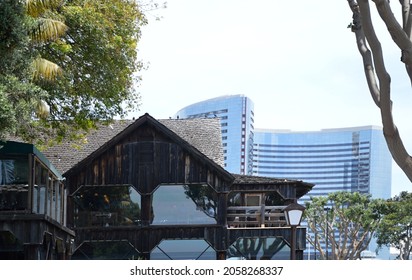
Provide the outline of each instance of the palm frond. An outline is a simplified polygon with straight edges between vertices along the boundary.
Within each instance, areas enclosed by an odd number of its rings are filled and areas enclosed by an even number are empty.
[[[38,118],[45,119],[49,116],[50,112],[50,106],[43,100],[37,100],[36,108],[36,112],[35,112]]]
[[[63,22],[56,20],[48,18],[40,18],[38,21],[38,26],[32,30],[31,36],[34,41],[41,42],[50,41],[55,40],[64,35],[68,28]]]
[[[62,0],[25,0],[26,4],[26,8],[28,15],[29,15],[36,18],[40,16],[47,10],[53,9],[59,6],[62,2]]]
[[[46,59],[40,58],[36,58],[33,62],[33,80],[39,80],[43,79],[51,81],[51,80],[55,80],[59,75],[61,75],[62,71],[61,67],[54,63]]]

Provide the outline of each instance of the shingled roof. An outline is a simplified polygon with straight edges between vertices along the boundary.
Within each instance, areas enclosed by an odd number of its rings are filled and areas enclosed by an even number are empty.
[[[79,146],[72,142],[67,141],[49,148],[43,152],[57,169],[63,174],[112,139],[131,125],[138,120],[118,120],[108,125],[99,125],[97,129],[90,132],[86,137],[87,142]],[[221,131],[220,120],[217,118],[200,118],[198,119],[169,119],[157,120],[162,124],[175,133],[210,159],[219,165],[223,167],[223,151],[221,139]]]
[[[242,175],[236,174],[232,174],[235,179],[232,185],[234,189],[239,185],[243,186],[250,185],[256,186],[259,185],[271,185],[275,184],[280,186],[281,185],[287,185],[290,187],[296,187],[296,198],[300,198],[311,190],[315,186],[312,183],[304,182],[301,180],[297,180],[281,178],[266,177],[258,176]]]

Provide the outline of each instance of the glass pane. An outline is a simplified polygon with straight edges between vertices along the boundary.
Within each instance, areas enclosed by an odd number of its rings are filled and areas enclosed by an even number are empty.
[[[242,198],[242,193],[238,192],[230,192],[228,196],[228,206],[244,206]]]
[[[153,206],[154,218],[152,224],[157,225],[199,224],[216,224],[217,206],[217,195],[211,187],[206,185],[165,185],[159,187],[155,192],[153,196]]]
[[[48,216],[53,218],[53,209],[54,211],[53,202],[54,191],[53,188],[54,186],[52,181],[51,178],[48,182],[47,187],[47,214]]]
[[[277,237],[272,238],[266,237],[261,238],[240,238],[233,243],[229,248],[227,256],[228,259],[238,259],[257,260],[261,260],[290,259],[290,248],[284,240],[283,238]]]
[[[33,201],[34,199],[33,205],[36,205],[37,208],[34,208],[33,211],[37,213],[44,214],[45,214],[47,209],[46,208],[46,187],[48,179],[48,172],[46,168],[44,168],[42,164],[40,164],[37,160],[35,168],[35,184],[34,188],[38,188],[37,195],[35,195],[37,196],[33,195]],[[34,191],[34,195],[37,192],[35,191]]]
[[[21,184],[25,185],[28,184],[28,178],[29,168],[27,159],[0,159],[0,185],[12,185]]]
[[[62,198],[61,194],[62,194],[61,190],[62,184],[61,186],[60,182],[56,181],[56,220],[60,223],[62,222],[61,215],[61,202]]]
[[[285,199],[281,197],[279,193],[277,192],[269,192],[271,193],[266,193],[265,198],[265,205],[268,206],[278,206],[285,205]]]
[[[40,185],[40,192],[39,213],[41,214],[45,214],[45,209],[46,193],[46,188],[43,184],[41,187]]]
[[[261,195],[253,195],[249,194],[247,195],[246,196],[246,206],[260,206],[261,199]]]
[[[0,159],[0,211],[15,210],[26,210],[28,207],[28,163],[27,159]]]
[[[33,210],[32,208],[33,213],[38,213],[38,202],[39,194],[39,190],[38,186],[35,185],[33,189]]]
[[[95,186],[93,187],[82,187],[74,194],[75,208],[75,226],[79,227],[84,226],[116,226],[139,225],[141,222],[141,206],[140,208],[141,199],[140,195],[132,186]]]
[[[76,250],[72,256],[71,260],[128,260],[139,259],[140,254],[129,242],[125,241],[98,241],[94,242],[85,242]]]
[[[216,259],[216,252],[205,240],[201,239],[202,240],[164,240],[152,250],[150,257],[151,260],[212,260]]]

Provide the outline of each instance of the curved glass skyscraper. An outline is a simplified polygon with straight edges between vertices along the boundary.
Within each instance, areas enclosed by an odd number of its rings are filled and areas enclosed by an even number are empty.
[[[386,144],[381,127],[366,126],[364,127],[357,127],[298,132],[279,130],[255,129],[254,142],[253,175],[303,180],[315,184],[314,189],[300,200],[301,205],[315,196],[325,196],[332,192],[343,191],[371,194],[373,198],[382,198],[386,199],[391,197],[391,169],[392,159]],[[382,248],[379,253],[379,258],[389,259],[389,248]],[[373,254],[377,247],[376,243],[373,239],[368,247]],[[308,234],[313,234],[309,230]]]
[[[253,175],[257,175],[282,178],[298,179],[313,183],[317,186],[310,192],[310,196],[322,196],[332,192],[341,191],[368,193],[377,198],[389,198],[391,194],[391,156],[386,145],[381,128],[372,126],[330,129],[300,132],[259,129],[255,129],[254,142]],[[307,200],[308,196],[302,199]]]
[[[218,117],[221,119],[222,135],[222,141],[224,154],[225,168],[229,172],[237,174],[252,174],[253,146],[254,116],[254,104],[249,98],[242,95],[227,95],[220,97],[210,99],[187,106],[176,113],[175,118],[209,118]]]

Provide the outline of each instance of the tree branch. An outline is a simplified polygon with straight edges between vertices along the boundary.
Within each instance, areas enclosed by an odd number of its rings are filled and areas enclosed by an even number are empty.
[[[353,23],[351,26],[353,32],[355,33],[358,49],[362,57],[364,68],[365,75],[370,93],[374,102],[377,107],[379,107],[380,100],[380,96],[379,87],[376,80],[375,72],[371,53],[367,45],[365,35],[363,31],[361,21],[361,17],[358,5],[355,0],[348,0],[351,9],[353,13]]]
[[[400,0],[401,5],[402,9],[402,15],[403,29],[406,35],[409,39],[410,41],[412,34],[412,16],[410,8],[410,0]],[[412,85],[412,68],[411,66],[406,64],[405,67],[411,83]]]
[[[383,125],[383,131],[389,149],[393,158],[398,165],[412,182],[412,160],[403,143],[398,130],[394,122],[392,114],[392,102],[390,98],[390,87],[391,79],[385,68],[381,45],[373,28],[368,0],[361,0],[357,2],[352,0],[348,0],[349,5],[354,14],[354,19],[360,16],[360,25],[356,27],[355,33],[358,33],[357,39],[361,37],[360,30],[363,30],[366,39],[369,44],[372,53],[374,64],[379,82],[379,107],[381,111],[381,117]],[[412,44],[406,37],[405,33],[399,25],[398,29],[393,21],[396,20],[391,12],[387,1],[372,0],[376,3],[377,8],[380,9],[380,14],[382,18],[387,17],[384,20],[393,38],[398,41],[400,45],[404,47],[402,50],[407,55]],[[376,105],[376,91],[371,92]],[[367,75],[367,81],[371,78]],[[406,38],[409,43],[405,42]],[[399,27],[401,32],[398,31]]]
[[[401,61],[408,65],[412,65],[412,43],[407,35],[401,26],[396,19],[393,13],[387,0],[372,0],[375,4],[377,8],[379,14],[382,19],[386,25],[389,32],[393,40],[398,46],[401,49],[402,53]]]

